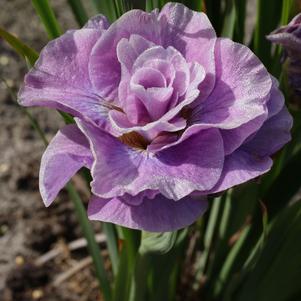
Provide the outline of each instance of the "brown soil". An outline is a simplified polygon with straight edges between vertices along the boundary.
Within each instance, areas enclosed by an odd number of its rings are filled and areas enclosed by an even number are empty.
[[[20,109],[2,81],[0,81],[0,126],[1,130],[0,141],[0,299],[4,301],[24,301],[35,300],[50,301],[101,300],[91,266],[87,265],[77,274],[58,284],[55,284],[59,276],[78,264],[84,258],[88,256],[85,248],[75,252],[68,252],[68,248],[58,256],[41,265],[36,264],[37,259],[50,250],[65,246],[69,242],[81,237],[81,233],[73,211],[72,205],[66,193],[62,193],[54,205],[47,209],[43,206],[38,190],[38,175],[40,159],[44,149],[44,144],[32,128],[26,115]],[[47,35],[28,0],[0,0],[0,26],[17,35],[26,43],[39,51],[47,42]],[[5,78],[12,90],[16,93],[27,69],[22,59],[18,57],[4,41],[0,39],[0,77]],[[59,115],[55,111],[48,109],[34,108],[29,110],[39,121],[49,141],[63,123]],[[60,0],[53,0],[51,3],[64,30],[77,27],[66,1]]]

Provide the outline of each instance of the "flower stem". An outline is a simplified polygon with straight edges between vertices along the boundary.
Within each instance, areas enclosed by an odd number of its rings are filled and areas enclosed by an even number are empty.
[[[66,188],[72,201],[82,229],[84,235],[87,241],[87,246],[94,263],[95,271],[99,284],[102,289],[103,294],[105,301],[111,301],[111,290],[110,283],[108,279],[107,274],[104,267],[104,263],[101,255],[99,247],[95,239],[94,233],[90,223],[87,217],[85,208],[78,194],[71,183],[66,184]]]

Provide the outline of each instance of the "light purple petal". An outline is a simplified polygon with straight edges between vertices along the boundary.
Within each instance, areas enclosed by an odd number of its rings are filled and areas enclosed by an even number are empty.
[[[91,183],[92,191],[95,195],[105,198],[110,198],[122,195],[126,193],[133,195],[148,189],[155,190],[159,190],[161,194],[171,199],[178,200],[188,195],[195,190],[209,190],[216,184],[220,176],[223,165],[224,156],[222,139],[218,130],[212,129],[200,132],[196,135],[192,136],[183,143],[165,151],[160,152],[155,155],[150,154],[146,151],[132,148],[122,143],[114,137],[87,123],[77,120],[80,127],[90,141],[90,145],[92,149],[95,160],[92,169],[93,182]]]
[[[244,183],[261,175],[269,171],[272,165],[273,161],[268,157],[259,157],[250,153],[246,152],[242,150],[238,149],[230,155],[226,157],[222,174],[216,186],[205,194],[213,193],[217,193],[228,189],[234,186]]]
[[[91,168],[93,159],[92,154],[90,150],[88,141],[78,128],[76,125],[67,125],[59,131],[49,144],[41,159],[39,182],[40,192],[45,205],[49,206],[53,201],[59,192],[71,178],[80,168],[85,167]]]
[[[188,226],[194,222],[204,213],[207,208],[207,202],[203,199],[198,198],[186,197],[178,201],[174,201],[166,198],[161,195],[159,195],[153,199],[145,199],[141,205],[135,206],[129,205],[117,198],[114,198],[110,200],[96,197],[95,196],[90,200],[88,210],[89,219],[93,220],[97,220],[114,223],[129,228],[153,232],[161,232],[174,231]]]
[[[132,35],[131,35],[129,39],[124,38],[120,40],[118,44],[117,45],[117,55],[118,59],[121,64],[122,70],[126,73],[130,73],[132,69],[134,63],[139,55],[147,49],[154,46],[154,43],[151,42],[147,40],[141,36],[134,34]]]
[[[133,34],[141,36],[147,40],[156,44],[160,43],[160,31],[156,13],[148,13],[138,10],[132,10],[121,16],[118,20],[114,22],[97,43],[93,49],[89,65],[90,75],[93,84],[99,94],[105,98],[113,100],[117,97],[118,84],[120,83],[121,69],[120,62],[118,61],[116,48],[120,40],[124,38],[128,39]]]
[[[101,35],[101,31],[93,29],[80,29],[82,30],[69,31],[60,37],[52,41],[43,49],[39,58],[35,65],[25,77],[25,84],[21,89],[18,96],[20,104],[26,106],[46,106],[61,110],[82,118],[87,118],[94,121],[99,124],[103,123],[106,117],[108,110],[102,106],[102,100],[96,95],[89,78],[88,69],[88,62],[92,48]]]
[[[206,77],[199,87],[200,91],[200,101],[209,95],[214,87],[215,79],[215,65],[214,50],[216,38],[215,32],[207,16],[203,13],[193,11],[181,4],[177,3],[167,3],[162,9],[159,15],[159,19],[161,24],[162,45],[165,47],[172,46],[181,52],[188,62],[196,62],[203,66],[206,73]]]
[[[126,133],[134,132],[138,132],[148,140],[152,140],[155,137],[162,132],[176,132],[181,130],[185,128],[187,124],[185,119],[180,117],[176,118],[168,118],[167,114],[160,118],[159,120],[151,122],[141,126],[135,126],[127,117],[124,113],[116,111],[109,111],[109,118],[111,126],[111,133],[115,136],[119,136]],[[140,112],[141,115],[144,116],[141,109],[136,107],[135,106],[134,110]],[[135,121],[139,121],[138,117]]]
[[[299,13],[292,19],[288,25],[282,26],[279,28],[275,30],[267,36],[267,39],[274,43],[279,44],[283,46],[287,49],[290,50],[295,51],[298,53],[300,52],[301,42],[301,14]]]
[[[215,53],[217,70],[216,77],[216,83],[213,91],[210,96],[193,111],[192,122],[224,129],[232,129],[240,126],[248,122],[265,113],[266,109],[266,105],[269,99],[272,83],[271,77],[259,59],[247,47],[227,39],[218,39]]]
[[[245,140],[251,135],[257,131],[263,124],[265,121],[267,117],[268,112],[265,112],[265,113],[246,123],[237,128],[229,130],[221,130],[222,138],[223,136],[225,155],[229,155],[230,154],[240,147]]]
[[[290,131],[292,127],[292,118],[285,106],[283,106],[282,110],[277,114],[266,121],[253,138],[242,146],[244,150],[246,150],[251,153],[255,154],[259,156],[270,156],[282,148],[285,144],[291,140],[291,136]]]
[[[108,20],[104,15],[99,14],[95,16],[91,18],[90,18],[84,26],[83,28],[86,28],[100,30],[107,30],[110,25],[109,21]]]

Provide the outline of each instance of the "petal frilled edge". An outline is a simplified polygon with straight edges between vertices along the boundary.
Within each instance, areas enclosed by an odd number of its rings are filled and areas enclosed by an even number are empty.
[[[154,199],[145,199],[139,206],[132,206],[123,202],[118,198],[108,199],[104,199],[93,196],[89,203],[88,212],[89,219],[109,222],[130,228],[153,232],[161,232],[174,231],[188,226],[197,220],[198,217],[204,213],[207,208],[207,200],[199,198],[198,199],[188,196],[178,201],[168,199],[161,195],[157,195]]]
[[[206,74],[206,79],[199,85],[200,95],[198,99],[200,102],[210,94],[214,86],[215,80],[215,63],[214,52],[216,40],[216,34],[207,16],[203,13],[194,11],[179,3],[167,3],[162,9],[158,18],[160,23],[162,46],[166,47],[171,46],[175,47],[186,58],[187,62],[196,62],[204,67]]]
[[[42,157],[41,162],[39,178],[39,185],[40,191],[44,204],[48,207],[53,201],[59,192],[78,170],[83,167],[91,168],[93,160],[92,154],[90,150],[88,141],[76,125],[67,125],[57,133],[48,146]]]
[[[64,111],[78,117],[85,118],[93,121],[98,124],[103,124],[106,118],[108,110],[107,107],[102,105],[103,101],[95,92],[90,81],[88,69],[88,64],[92,48],[100,37],[103,31],[99,24],[99,29],[85,28],[78,30],[67,31],[64,35],[48,43],[42,51],[38,60],[35,65],[25,77],[24,84],[20,90],[18,96],[18,100],[21,105],[28,106],[46,106]],[[96,26],[94,24],[88,26]]]
[[[291,140],[291,136],[290,131],[292,127],[293,121],[291,116],[284,105],[280,112],[267,120],[250,141],[246,142],[241,148],[245,150],[258,156],[270,156],[282,148],[285,144]]]
[[[226,156],[223,171],[221,175],[220,179],[213,189],[205,193],[207,194],[211,194],[220,192],[228,189],[240,184],[244,183],[261,175],[269,171],[271,167],[273,162],[270,157],[259,157],[245,151],[238,149],[230,155]]]
[[[231,129],[236,128],[248,122],[265,113],[268,100],[269,100],[272,83],[271,77],[265,67],[250,49],[243,45],[234,42],[228,39],[219,38],[216,43],[215,53],[216,67],[216,81],[214,89],[208,98],[201,103],[192,111],[191,124],[198,124],[202,127],[214,127],[222,129]]]
[[[117,44],[124,38],[128,39],[132,35],[140,35],[147,40],[160,45],[160,33],[159,24],[157,21],[157,13],[153,12],[151,13],[147,13],[140,10],[131,10],[123,15],[112,24],[95,46],[91,54],[91,58],[89,64],[89,71],[92,83],[96,90],[102,97],[114,100],[117,96],[118,85],[120,81],[121,67],[117,57]]]
[[[93,180],[91,184],[93,194],[103,198],[111,198],[125,194],[136,195],[140,192],[148,189],[153,190],[157,190],[166,197],[171,199],[178,200],[188,195],[195,190],[201,191],[211,189],[217,182],[222,171],[224,156],[222,139],[218,130],[212,129],[200,132],[188,139],[183,143],[164,151],[159,152],[154,155],[142,150],[132,148],[122,143],[116,138],[96,127],[83,121],[76,119],[77,123],[90,142],[90,146],[95,160],[92,167],[92,174]]]

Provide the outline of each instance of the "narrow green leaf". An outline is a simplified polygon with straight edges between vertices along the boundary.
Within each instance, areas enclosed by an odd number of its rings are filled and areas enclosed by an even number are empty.
[[[88,18],[87,14],[83,5],[81,1],[82,0],[68,0],[68,2],[78,23],[81,26],[79,27],[83,27],[86,22],[87,22]]]
[[[261,200],[260,203],[262,211],[262,220],[263,234],[263,238],[264,242],[267,236],[268,220],[268,213],[267,208],[263,202]]]
[[[129,270],[130,270],[127,251],[126,246],[123,246],[120,255],[118,263],[118,271],[116,276],[114,280],[113,295],[112,301],[128,300],[130,291],[130,287],[131,279],[129,274]]]
[[[130,263],[131,266],[134,266],[140,243],[140,231],[122,227],[122,231],[124,242],[124,243],[127,247],[128,255],[128,259]]]
[[[114,285],[114,290],[113,301],[125,300],[129,300],[131,289],[132,280],[134,276],[134,274],[139,246],[140,242],[140,232],[136,230],[129,229],[124,227],[118,227],[119,231],[119,235],[123,242],[121,254],[119,258],[119,265],[117,274]]]
[[[135,269],[131,283],[131,285],[129,301],[134,301],[147,300],[146,295],[147,295],[147,291],[148,277],[150,276],[151,268],[151,256],[148,255],[150,254],[138,254]]]
[[[208,283],[208,291],[213,291],[213,287],[215,284],[216,277],[220,272],[233,245],[241,235],[242,231],[250,224],[252,215],[254,210],[258,204],[258,185],[253,182],[234,188],[224,201],[223,199],[223,204],[221,208],[222,214],[219,218],[218,223],[219,227],[218,230],[218,234],[214,239],[214,246],[211,251],[209,263],[205,273]],[[240,269],[250,251],[250,247],[245,247],[245,241],[238,252],[234,254],[238,257],[231,263],[231,269],[229,270],[231,274]],[[258,228],[260,229],[261,224]]]
[[[37,59],[38,59],[39,55],[35,50],[30,47],[26,45],[20,40],[16,37],[2,28],[0,26],[0,37],[1,37],[22,57],[27,60],[32,67]]]
[[[59,37],[61,33],[61,30],[53,11],[50,6],[48,0],[32,0],[32,3],[43,24],[47,32],[49,37],[52,39]]]
[[[118,252],[118,248],[117,237],[114,225],[109,223],[103,223],[102,226],[102,228],[106,236],[109,254],[111,260],[113,272],[114,275],[118,274],[117,273],[119,256]]]
[[[146,1],[144,0],[124,0],[124,1],[129,4],[128,5],[127,10],[134,9],[138,9],[145,10],[146,8]]]
[[[220,35],[222,27],[223,21],[223,17],[222,4],[223,0],[205,0],[205,4],[206,12],[213,26],[216,31],[218,36]]]
[[[188,228],[178,231],[178,235],[175,243],[173,248],[169,252],[165,254],[155,254],[149,255],[151,258],[151,275],[149,291],[149,301],[158,301],[160,300],[173,301],[176,299],[172,298],[175,292],[170,293],[172,289],[175,285],[175,279],[178,279],[180,273],[181,273],[180,269],[183,262],[183,258],[185,255],[185,250],[187,249],[188,237]]]
[[[142,237],[141,244],[139,250],[140,253],[143,254],[155,253],[158,254],[164,254],[170,251],[174,245],[177,237],[177,231],[173,232],[155,233],[147,232],[143,231],[142,233]]]
[[[249,301],[254,300],[259,301],[272,300],[277,301],[298,300],[301,294],[300,280],[301,274],[301,242],[300,238],[301,228],[301,202],[297,201],[294,205],[283,210],[274,220],[270,227],[267,241],[256,264],[243,283],[243,286],[237,292],[237,301]]]
[[[186,0],[182,2],[184,3],[184,4],[191,9],[197,11],[203,11],[203,0]]]
[[[288,24],[290,16],[290,14],[292,10],[294,2],[294,0],[283,0],[282,6],[281,23],[280,25],[284,25]],[[273,60],[274,64],[273,65],[273,75],[279,77],[279,76],[281,72],[281,67],[282,67],[280,63],[282,48],[281,46],[277,45],[275,50],[275,54]]]
[[[82,201],[71,183],[68,183],[66,187],[67,190],[74,205],[76,214],[77,214],[83,233],[87,241],[87,246],[94,263],[95,271],[100,286],[105,300],[107,301],[111,301],[111,289],[109,280],[106,272],[104,267],[104,263],[101,255],[99,247],[95,239],[94,232],[90,223],[87,217],[86,209],[83,205]]]
[[[93,0],[93,3],[98,12],[103,14],[104,15],[109,18],[110,21],[112,21],[116,20],[117,16],[117,13],[115,5],[115,0],[109,0],[111,1],[103,0]]]
[[[235,29],[234,40],[238,42],[242,43],[244,42],[245,32],[246,11],[247,5],[247,0],[235,0],[236,16]]]
[[[235,25],[236,19],[236,4],[235,0],[227,0],[226,5],[225,15],[224,18],[224,22],[221,35],[224,37],[233,38]]]
[[[250,230],[250,226],[248,224],[243,230],[240,234],[239,238],[231,249],[223,265],[219,275],[217,276],[215,280],[213,292],[213,296],[215,297],[219,296],[219,295],[227,282],[229,276],[233,268],[233,265],[237,256],[241,249],[242,245],[243,245]]]
[[[282,0],[275,0],[271,1],[261,0],[257,0],[257,17],[254,36],[254,51],[256,55],[260,58],[267,67],[271,66],[272,59],[271,48],[271,43],[266,39],[266,35],[268,34],[278,26],[280,19]]]
[[[286,205],[297,192],[300,188],[300,181],[301,159],[301,150],[293,156],[287,164],[282,170],[278,177],[275,179],[270,188],[266,194],[264,198],[267,205],[269,209],[269,215],[273,217],[275,214],[277,212]]]
[[[201,282],[201,278],[204,277],[205,271],[206,266],[208,262],[208,258],[210,254],[210,250],[218,224],[219,220],[219,218],[223,203],[221,197],[218,197],[211,201],[212,205],[209,211],[209,215],[208,224],[207,222],[204,238],[204,248],[202,252],[198,262],[196,264],[196,273],[194,287],[195,290],[198,290]]]

